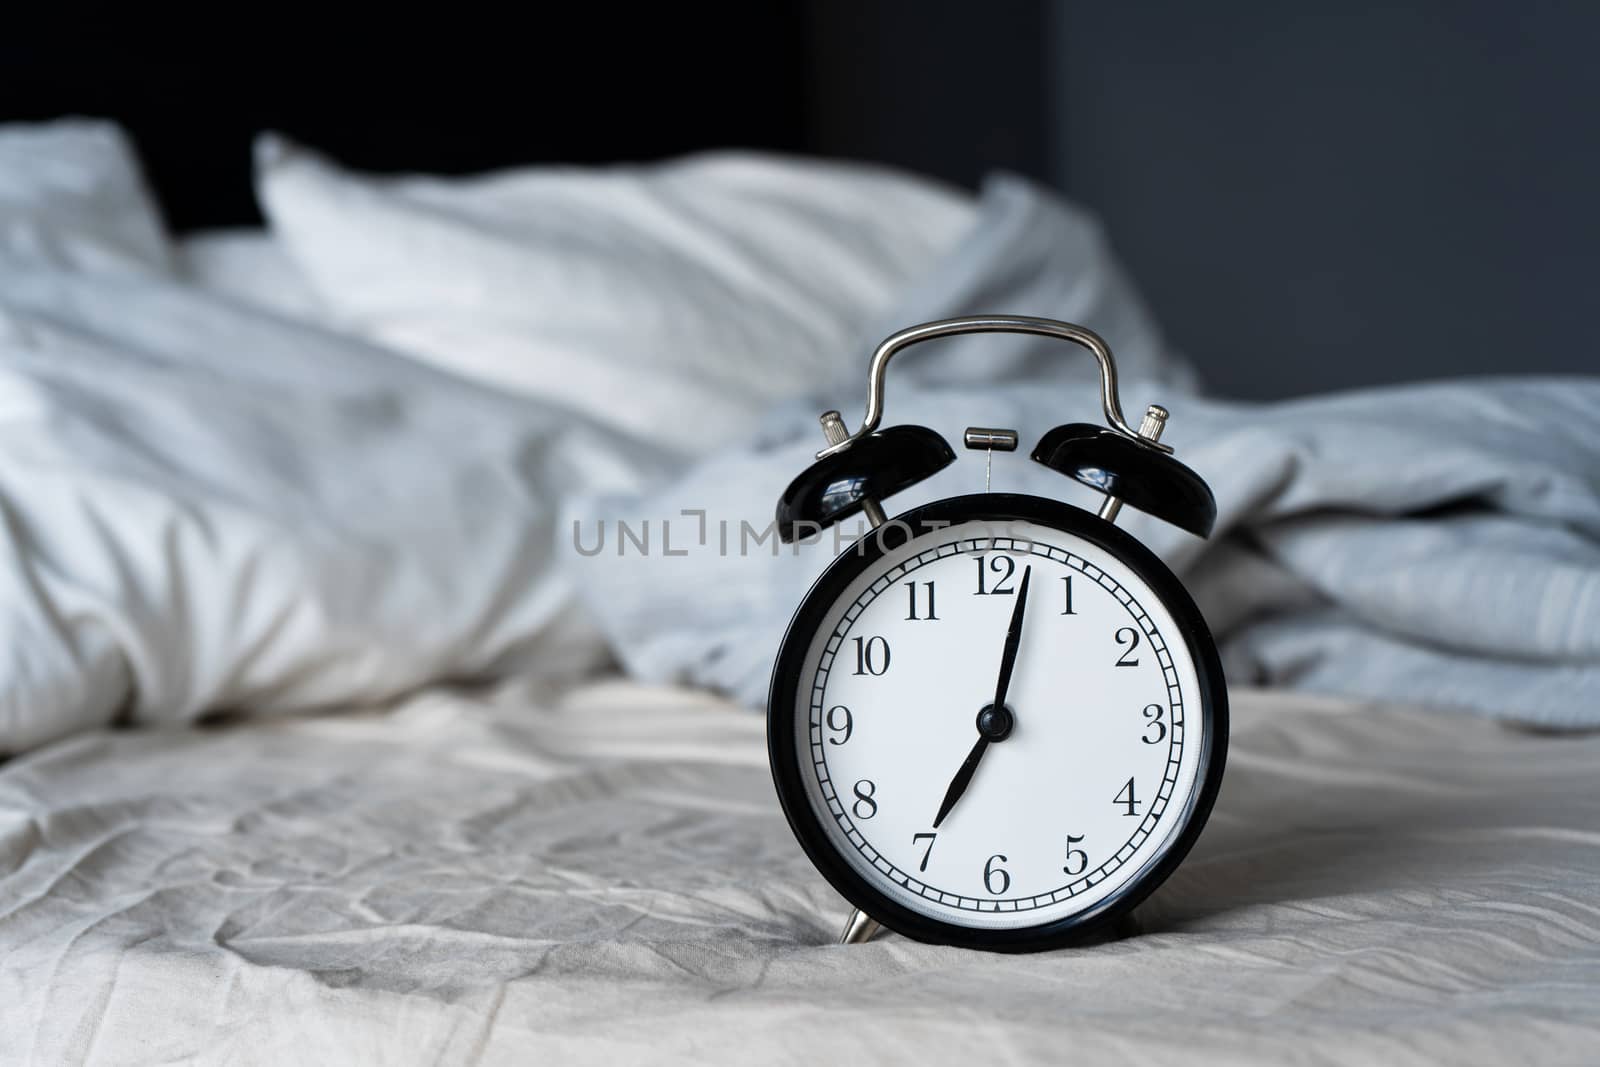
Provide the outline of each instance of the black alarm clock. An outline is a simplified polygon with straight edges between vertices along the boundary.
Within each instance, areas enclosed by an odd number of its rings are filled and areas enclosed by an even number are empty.
[[[1201,833],[1221,783],[1228,737],[1226,688],[1216,648],[1197,606],[1170,569],[1113,521],[1124,503],[1205,538],[1217,511],[1210,488],[1159,440],[1168,412],[1152,405],[1136,430],[1121,415],[1113,356],[1102,338],[1079,325],[1027,317],[976,317],[925,323],[889,336],[871,357],[866,418],[852,435],[834,410],[820,417],[828,445],[784,493],[776,509],[780,536],[793,542],[858,513],[873,527],[832,562],[801,602],[779,649],[768,701],[768,748],[774,782],[790,827],[816,868],[854,907],[841,941],[861,941],[882,926],[916,940],[1000,951],[1046,950],[1107,932],[1170,875]],[[880,428],[886,369],[894,354],[923,340],[975,332],[1027,333],[1075,342],[1097,358],[1106,426],[1067,423],[1044,432],[1031,458],[1104,494],[1098,515],[1053,498],[988,492],[939,500],[889,519],[880,502],[955,461],[946,439],[922,425]],[[1016,449],[1015,430],[972,427],[963,435],[966,447],[991,453]]]

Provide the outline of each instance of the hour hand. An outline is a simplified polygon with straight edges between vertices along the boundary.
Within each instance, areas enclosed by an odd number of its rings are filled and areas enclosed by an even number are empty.
[[[981,735],[951,782],[932,825],[934,829],[938,828],[968,787],[980,761],[990,743],[989,737]]]

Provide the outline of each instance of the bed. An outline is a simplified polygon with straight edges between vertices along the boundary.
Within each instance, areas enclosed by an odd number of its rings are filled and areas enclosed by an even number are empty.
[[[737,154],[595,171],[551,167],[459,180],[362,177],[279,138],[262,138],[256,167],[269,228],[172,240],[147,199],[130,146],[103,123],[0,129],[0,1047],[0,1063],[772,1061],[1594,1062],[1600,1028],[1600,383],[1583,378],[1455,383],[1244,407],[1196,392],[1196,368],[1167,345],[1091,218],[1018,180],[996,179],[977,197],[873,169]],[[1232,685],[1230,771],[1196,851],[1113,940],[1036,956],[988,956],[883,935],[863,945],[835,945],[847,906],[809,865],[782,818],[766,768],[761,699],[783,624],[830,551],[719,552],[705,525],[686,559],[628,550],[615,524],[765,522],[781,487],[817,449],[816,411],[860,404],[863,352],[890,327],[1003,306],[1085,322],[1115,341],[1129,409],[1166,399],[1175,411],[1171,440],[1218,492],[1219,534],[1209,544],[1130,514],[1125,526],[1184,576],[1218,635]],[[1024,346],[991,353],[953,345],[897,377],[895,414],[958,435],[968,421],[1043,427],[1095,409],[1089,374]],[[1065,494],[1051,472],[996,468],[1024,492]],[[975,468],[957,463],[928,493],[972,490]]]
[[[613,680],[553,698],[525,684],[427,693],[385,709],[157,731],[100,731],[47,747],[0,770],[2,1060],[9,1063],[306,1062],[953,1062],[1076,1059],[1134,1062],[1588,1062],[1600,1044],[1600,791],[1600,737],[1561,739],[1436,713],[1261,690],[1236,691],[1230,771],[1212,821],[1190,860],[1138,913],[1126,938],[1036,957],[995,956],[917,944],[889,934],[863,945],[834,945],[846,909],[795,845],[773,798],[759,717],[704,693]]]

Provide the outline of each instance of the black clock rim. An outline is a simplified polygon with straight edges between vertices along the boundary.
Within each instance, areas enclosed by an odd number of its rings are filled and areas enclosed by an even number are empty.
[[[1004,952],[1042,951],[1102,937],[1165,882],[1190,851],[1206,825],[1220,788],[1229,741],[1227,688],[1215,643],[1195,602],[1170,569],[1127,532],[1085,510],[1066,503],[1030,495],[985,493],[942,499],[901,514],[834,560],[810,588],[791,620],[780,647],[769,691],[767,725],[769,763],[782,810],[799,844],[824,878],[851,904],[893,931],[922,942]],[[799,679],[809,647],[826,613],[851,581],[912,532],[937,529],[928,522],[1029,521],[1080,537],[1116,556],[1148,585],[1172,615],[1197,672],[1202,711],[1197,781],[1177,835],[1121,888],[1083,912],[1044,924],[1006,929],[968,927],[926,917],[891,899],[855,871],[830,841],[805,792],[793,728]]]

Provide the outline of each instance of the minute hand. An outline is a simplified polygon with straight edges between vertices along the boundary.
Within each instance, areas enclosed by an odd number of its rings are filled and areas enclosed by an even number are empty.
[[[1017,594],[1017,600],[1007,629],[993,705],[997,709],[1004,706],[1016,659],[1022,632],[1031,571],[1031,565],[1026,569]]]

